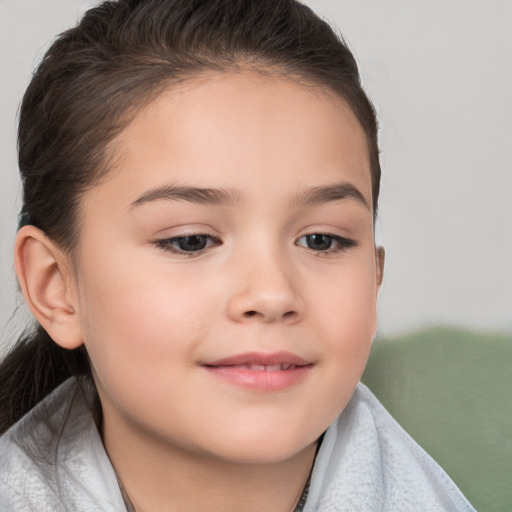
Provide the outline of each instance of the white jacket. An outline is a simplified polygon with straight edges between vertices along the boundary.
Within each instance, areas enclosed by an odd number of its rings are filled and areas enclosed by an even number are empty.
[[[445,472],[402,429],[364,385],[359,384],[347,407],[326,432],[315,462],[304,512],[464,512],[474,510]],[[0,512],[125,512],[126,510],[113,468],[105,451],[90,410],[93,390],[89,382],[79,382],[74,377],[61,385],[0,438]]]

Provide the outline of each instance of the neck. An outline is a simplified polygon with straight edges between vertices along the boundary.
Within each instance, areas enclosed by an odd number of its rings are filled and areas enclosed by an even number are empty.
[[[195,454],[168,444],[157,444],[145,438],[136,431],[120,431],[114,425],[104,424],[103,434],[105,446],[115,469],[136,512],[158,510],[164,512],[178,510],[184,512],[201,510],[229,512],[269,510],[283,512],[293,512],[301,496],[310,474],[316,451],[316,442],[286,460],[272,463],[235,463],[204,454]]]

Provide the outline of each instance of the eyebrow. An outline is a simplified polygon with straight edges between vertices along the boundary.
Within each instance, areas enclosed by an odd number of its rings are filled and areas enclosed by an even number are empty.
[[[135,207],[150,202],[161,200],[185,201],[199,204],[218,205],[235,205],[241,199],[241,194],[237,191],[233,189],[219,189],[172,185],[172,184],[154,188],[144,193],[131,203],[130,208]]]
[[[301,190],[292,201],[292,205],[301,206],[307,206],[315,204],[333,202],[349,198],[355,199],[371,211],[371,208],[364,196],[355,186],[346,182],[338,183],[338,184],[308,188]]]
[[[169,184],[148,190],[131,203],[130,208],[139,206],[149,202],[164,200],[184,201],[198,204],[215,205],[235,205],[242,199],[242,193],[235,189],[194,187]],[[352,184],[344,182],[336,184],[302,189],[291,199],[291,205],[301,207],[318,204],[338,201],[349,198],[355,199],[367,208],[371,209],[363,194]]]

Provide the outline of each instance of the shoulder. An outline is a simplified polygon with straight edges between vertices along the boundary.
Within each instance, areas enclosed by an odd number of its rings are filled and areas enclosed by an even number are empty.
[[[56,458],[59,436],[63,427],[76,391],[74,382],[70,380],[60,386],[0,437],[0,502],[2,510],[32,510],[39,502],[40,507],[50,501],[58,503],[58,480]]]
[[[313,470],[310,492],[306,512],[317,510],[338,512],[355,510],[364,511],[425,511],[468,512],[474,510],[453,482],[434,460],[406,433],[364,385],[359,383],[351,400],[343,412],[327,430]]]
[[[0,510],[7,512],[32,511],[42,512],[47,511],[57,512],[67,510],[124,510],[119,506],[118,489],[114,473],[103,447],[84,394],[84,387],[75,379],[69,379],[55,390],[5,433],[0,439]]]

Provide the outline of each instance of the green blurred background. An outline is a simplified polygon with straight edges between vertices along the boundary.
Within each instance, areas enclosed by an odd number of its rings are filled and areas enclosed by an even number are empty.
[[[394,338],[377,338],[362,380],[373,392],[403,427],[447,472],[479,512],[512,512],[512,336],[504,334],[478,333],[454,328],[436,327]]]

